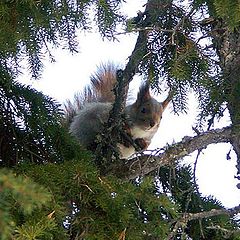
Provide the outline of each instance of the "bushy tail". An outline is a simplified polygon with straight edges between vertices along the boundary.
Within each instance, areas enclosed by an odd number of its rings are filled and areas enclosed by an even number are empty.
[[[63,120],[63,124],[67,127],[69,126],[77,112],[83,108],[86,103],[97,102],[114,102],[115,97],[112,90],[116,83],[116,72],[119,67],[113,63],[109,62],[98,66],[96,72],[90,76],[90,84],[84,88],[82,92],[75,93],[73,101],[67,100],[64,104],[64,109],[65,115]]]

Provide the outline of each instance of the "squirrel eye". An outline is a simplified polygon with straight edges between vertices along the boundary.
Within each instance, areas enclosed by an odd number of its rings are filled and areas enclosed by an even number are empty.
[[[141,113],[146,113],[146,108],[143,107],[141,110]]]

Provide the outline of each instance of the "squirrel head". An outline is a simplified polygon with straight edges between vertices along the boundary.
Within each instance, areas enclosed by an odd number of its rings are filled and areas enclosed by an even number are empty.
[[[152,97],[151,96],[149,88],[149,84],[145,84],[141,86],[138,94],[137,99],[133,104],[129,106],[129,110],[128,113],[134,125],[141,129],[145,131],[150,131],[158,128],[159,125],[162,117],[163,112],[167,106],[170,101],[169,97],[163,102],[161,103]]]

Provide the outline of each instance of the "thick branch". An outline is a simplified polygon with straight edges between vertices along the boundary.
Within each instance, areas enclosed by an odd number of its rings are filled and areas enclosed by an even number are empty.
[[[240,70],[239,66],[240,62],[240,34],[239,27],[234,31],[230,30],[228,23],[223,19],[213,19],[214,22],[210,22],[214,34],[212,34],[215,49],[220,61],[220,66],[222,70],[224,81],[224,98],[227,103],[228,108],[231,120],[234,127],[239,130],[240,114],[240,110],[239,106],[240,98],[239,90],[240,86]],[[240,137],[238,136],[232,140],[232,145],[235,152],[237,156],[237,160],[238,178],[240,178]]]
[[[196,213],[186,213],[183,217],[184,220],[188,222],[189,221],[200,219],[212,217],[221,215],[225,215],[232,216],[236,214],[240,213],[240,205],[239,205],[232,208],[226,209],[213,209],[209,211],[202,212]]]
[[[121,70],[117,71],[117,85],[114,90],[115,90],[115,101],[112,109],[110,112],[108,121],[104,128],[103,134],[101,136],[101,140],[96,151],[96,161],[101,165],[105,165],[104,162],[106,163],[106,159],[118,159],[117,153],[115,149],[116,149],[116,144],[119,134],[117,134],[119,128],[122,124],[122,116],[125,103],[126,99],[126,90],[128,87],[128,85],[132,80],[138,69],[139,64],[143,59],[146,54],[147,50],[147,33],[143,32],[139,32],[139,35],[134,49],[124,70],[122,72]],[[149,0],[146,6],[145,12],[151,11],[151,2],[154,0]],[[143,21],[143,26],[147,25],[149,20],[149,15]],[[105,168],[105,166],[102,167]]]
[[[109,172],[122,178],[129,179],[133,179],[139,176],[146,175],[162,166],[166,165],[170,165],[174,163],[178,160],[188,155],[196,150],[206,148],[209,144],[213,144],[226,142],[230,142],[234,135],[231,126],[219,129],[212,130],[205,132],[193,137],[184,137],[181,142],[165,147],[162,152],[155,156],[149,155],[142,155],[126,161],[115,164],[109,167]]]
[[[183,227],[184,228],[189,221],[195,220],[199,220],[204,218],[208,218],[217,216],[222,215],[234,216],[236,214],[240,213],[240,205],[239,205],[229,209],[213,209],[209,211],[207,211],[196,213],[186,213],[175,223],[174,228],[170,235],[168,237],[169,240],[173,238],[176,234],[179,228]]]

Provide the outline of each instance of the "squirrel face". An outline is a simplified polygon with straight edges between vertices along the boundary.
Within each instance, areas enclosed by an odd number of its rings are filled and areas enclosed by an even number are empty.
[[[163,110],[161,104],[154,99],[155,98],[151,98],[143,102],[139,103],[138,100],[133,104],[132,109],[133,111],[134,109],[134,117],[132,120],[134,119],[134,123],[140,128],[145,131],[149,131],[152,129],[158,128],[162,115]]]
[[[131,122],[131,133],[134,139],[135,138],[142,138],[150,140],[157,131],[162,117],[162,114],[164,110],[167,105],[166,103],[164,104],[160,103],[150,95],[149,89],[149,85],[147,84],[141,87],[138,94],[136,102],[126,108],[126,110],[130,118]]]

